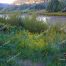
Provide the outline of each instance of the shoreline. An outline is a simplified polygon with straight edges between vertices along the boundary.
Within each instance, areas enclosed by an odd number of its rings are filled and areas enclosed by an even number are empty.
[[[30,11],[24,12],[20,11],[22,12],[17,11],[15,12],[10,12],[0,13],[1,14],[26,14],[33,15],[31,14],[35,15],[39,15],[50,16],[66,16],[66,12],[47,12],[43,10],[37,11],[33,10],[35,11]]]
[[[50,16],[66,16],[66,12],[47,12],[41,11],[38,11],[34,12],[28,12],[28,14],[33,14],[36,13],[34,14],[39,15]]]

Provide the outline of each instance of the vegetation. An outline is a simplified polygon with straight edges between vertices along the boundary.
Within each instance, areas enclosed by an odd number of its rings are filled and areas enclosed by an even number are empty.
[[[33,18],[29,18],[29,17],[25,19],[24,19],[23,23],[23,27],[31,32],[35,32],[33,33],[38,32],[39,33],[44,31],[48,29],[48,25],[45,23],[41,21],[36,20],[36,16],[31,17]]]
[[[25,12],[33,11],[34,10],[34,11],[38,11],[38,10],[47,10],[48,12],[58,12],[58,11],[62,11],[63,12],[63,10],[65,9],[65,12],[66,12],[65,6],[66,7],[66,1],[65,0],[52,0],[48,2],[43,2],[43,3],[24,4],[23,5],[21,4],[21,5],[8,5],[8,7],[6,7],[7,4],[0,4],[2,6],[0,7],[0,13],[14,13],[14,12],[18,12],[19,11],[19,12],[23,12],[24,13]],[[11,6],[10,8],[9,6]],[[4,5],[5,5],[5,6]],[[5,8],[4,8],[5,7]]]
[[[61,59],[65,59],[64,55],[63,54],[65,53],[66,49],[66,32],[64,32],[63,28],[62,30],[60,29],[66,26],[64,23],[64,25],[58,24],[50,26],[50,29],[49,26],[44,24],[42,21],[42,23],[36,20],[35,17],[33,17],[30,19],[31,18],[27,19],[27,18],[23,20],[23,19],[16,20],[18,19],[14,16],[15,17],[11,16],[14,17],[6,20],[7,19],[1,19],[0,21],[0,25],[2,25],[2,27],[0,27],[1,30],[0,31],[0,66],[26,66],[23,63],[23,61],[28,60],[30,60],[30,64],[31,62],[31,61],[36,63],[39,62],[40,62],[47,66],[64,66],[66,65],[65,60],[61,60]],[[5,28],[8,28],[7,32],[5,29],[5,32],[2,28],[3,27],[6,26]],[[48,28],[46,27],[47,26],[48,26]],[[13,24],[14,22],[14,26]],[[39,32],[40,30],[40,34]],[[15,18],[17,19],[14,19]],[[20,23],[22,24],[19,24]]]
[[[57,0],[51,0],[48,5],[47,10],[50,12],[57,12],[62,10],[62,6],[60,2]]]

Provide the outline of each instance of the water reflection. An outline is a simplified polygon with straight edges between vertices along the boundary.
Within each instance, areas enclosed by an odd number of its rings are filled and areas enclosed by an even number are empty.
[[[40,16],[36,17],[40,20],[41,20],[50,24],[51,24],[62,23],[60,24],[66,23],[66,17],[62,16]]]

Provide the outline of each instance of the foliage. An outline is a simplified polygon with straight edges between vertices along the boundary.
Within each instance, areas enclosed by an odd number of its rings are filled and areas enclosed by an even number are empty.
[[[39,21],[37,20],[35,15],[34,15],[30,17],[25,17],[23,20],[19,15],[15,14],[13,15],[9,15],[9,18],[8,19],[2,18],[0,18],[0,23],[6,24],[7,25],[16,27],[20,28],[20,27],[25,29],[31,32],[36,33],[36,32],[39,33],[44,31],[47,30],[48,26],[49,25],[43,22],[44,21]]]
[[[14,65],[17,66],[14,64],[17,64],[17,58],[19,58],[19,62],[21,58],[23,60],[27,59],[31,60],[35,62],[44,62],[49,65],[53,65],[53,64],[57,66],[59,66],[57,65],[61,62],[59,62],[60,54],[62,55],[62,52],[60,52],[62,48],[60,48],[60,44],[59,43],[65,39],[66,39],[66,34],[65,34],[61,32],[60,33],[54,28],[56,27],[51,27],[51,28],[48,32],[48,33],[43,32],[43,33],[38,34],[34,34],[29,32],[25,30],[20,30],[15,32],[13,29],[12,32],[10,34],[6,34],[2,33],[0,35],[0,41],[4,40],[2,41],[4,41],[2,46],[1,44],[0,47],[0,51],[1,55],[0,53],[0,59],[3,59],[1,60],[0,61],[1,65],[7,65],[11,64],[12,66]],[[13,56],[19,53],[21,52],[21,54],[17,57],[14,58],[9,61],[8,60],[12,57],[15,57]],[[4,62],[7,61],[9,62],[8,63],[6,62],[7,63]],[[5,45],[3,44],[8,43]],[[17,65],[19,66],[19,64]]]
[[[61,11],[62,7],[61,3],[57,0],[51,0],[48,4],[47,10],[50,12],[56,12]]]
[[[36,18],[36,16],[31,16],[33,17],[27,17],[27,18],[23,20],[23,27],[29,31],[31,32],[35,32],[33,33],[38,32],[39,33],[44,31],[47,30],[48,26],[47,24],[41,21],[38,21]]]
[[[8,18],[6,23],[11,25],[12,26],[21,26],[22,25],[21,21],[22,23],[21,17],[20,19],[19,15],[15,14],[13,15],[8,15],[10,16],[9,20]]]

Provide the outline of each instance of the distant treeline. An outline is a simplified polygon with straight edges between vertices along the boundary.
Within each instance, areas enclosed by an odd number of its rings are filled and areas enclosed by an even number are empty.
[[[37,3],[32,4],[28,4],[16,5],[10,5],[6,7],[0,7],[0,11],[13,11],[26,10],[26,11],[29,10],[38,10],[47,9],[49,11],[55,11],[59,10],[62,11],[66,6],[66,0],[62,1],[56,0],[52,0],[49,2],[41,3],[35,4]],[[2,5],[2,4],[1,3],[1,5]],[[48,6],[49,6],[49,7],[48,8]],[[55,10],[56,9],[58,10]]]
[[[37,9],[35,10],[45,9],[47,5],[47,3],[41,3],[37,4],[29,4],[17,5],[13,5],[6,7],[5,6],[5,10],[4,7],[0,7],[0,11],[1,10],[3,9],[3,11],[10,11],[23,10],[33,10]]]

